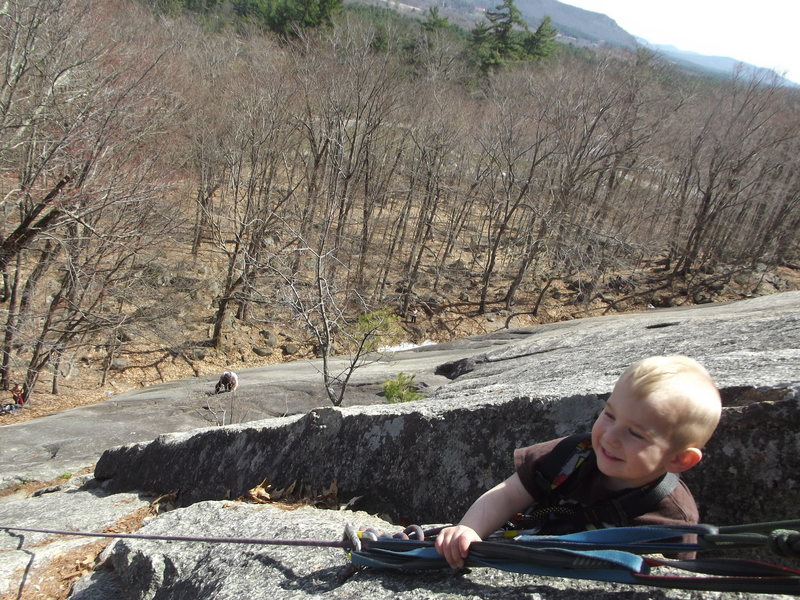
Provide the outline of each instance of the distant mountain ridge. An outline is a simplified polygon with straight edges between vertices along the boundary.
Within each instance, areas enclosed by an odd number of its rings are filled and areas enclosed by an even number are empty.
[[[648,48],[659,54],[666,60],[682,68],[707,74],[729,76],[741,65],[754,72],[772,76],[773,71],[761,68],[730,57],[712,56],[681,50],[673,46],[652,44],[631,34],[618,25],[613,19],[604,14],[579,8],[557,0],[516,0],[515,4],[531,28],[537,27],[544,16],[550,16],[560,35],[561,41],[579,46],[595,47],[603,45],[609,45],[632,49],[641,46]],[[475,0],[477,7],[494,8],[502,0]],[[785,85],[796,86],[796,84],[776,74],[779,82]]]
[[[690,51],[682,50],[672,45],[652,44],[641,38],[636,38],[641,45],[651,49],[675,64],[697,68],[716,74],[729,75],[742,66],[749,72],[755,73],[767,77],[776,76],[778,81],[784,85],[798,87],[798,84],[782,77],[773,70],[753,65],[730,57],[705,55]]]
[[[549,16],[562,36],[570,37],[593,44],[607,44],[629,48],[634,48],[638,45],[636,38],[622,28],[612,19],[604,14],[583,9],[554,0],[516,0],[516,4],[526,21],[532,27],[536,27],[544,16]]]

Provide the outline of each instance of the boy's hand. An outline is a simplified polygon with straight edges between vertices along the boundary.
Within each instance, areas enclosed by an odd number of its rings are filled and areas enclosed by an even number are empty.
[[[474,541],[481,541],[482,539],[472,528],[462,525],[456,525],[456,526],[445,528],[437,535],[435,542],[435,548],[437,552],[444,556],[448,563],[453,568],[461,568],[464,564],[464,560],[468,554],[470,544]]]
[[[483,536],[487,536],[499,528],[515,513],[523,510],[532,504],[533,499],[515,472],[513,475],[479,497],[471,506],[458,525],[443,529],[436,537],[435,548],[446,560],[452,568],[462,568],[471,543],[481,541]]]

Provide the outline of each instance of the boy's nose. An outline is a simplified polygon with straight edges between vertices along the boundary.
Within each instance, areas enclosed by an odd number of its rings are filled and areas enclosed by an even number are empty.
[[[608,428],[605,433],[604,439],[609,445],[616,446],[620,445],[620,432],[618,426],[615,425]]]

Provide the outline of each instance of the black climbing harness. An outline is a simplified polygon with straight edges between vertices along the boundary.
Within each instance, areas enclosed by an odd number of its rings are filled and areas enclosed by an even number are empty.
[[[551,452],[538,461],[534,482],[537,489],[535,508],[513,518],[512,525],[518,529],[537,529],[539,533],[558,534],[596,528],[617,527],[631,525],[633,518],[654,510],[662,499],[670,495],[679,483],[679,476],[668,472],[654,482],[588,506],[583,506],[575,502],[565,501],[565,490],[575,483],[581,468],[595,461],[590,434],[578,433],[562,439]]]

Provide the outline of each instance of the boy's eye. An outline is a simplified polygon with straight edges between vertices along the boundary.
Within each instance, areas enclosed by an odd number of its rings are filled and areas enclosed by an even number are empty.
[[[614,415],[607,410],[606,409],[603,413],[605,417],[613,421],[615,419]]]
[[[634,430],[629,430],[630,434],[634,437],[638,439],[644,439],[644,436],[636,431]]]

